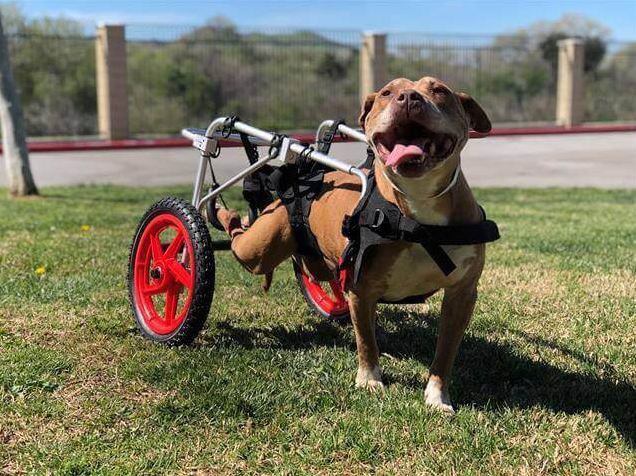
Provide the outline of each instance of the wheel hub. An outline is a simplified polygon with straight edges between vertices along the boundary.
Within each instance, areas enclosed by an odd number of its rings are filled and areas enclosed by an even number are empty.
[[[160,280],[162,277],[163,273],[161,268],[157,266],[157,267],[152,268],[150,271],[150,276],[155,280]]]

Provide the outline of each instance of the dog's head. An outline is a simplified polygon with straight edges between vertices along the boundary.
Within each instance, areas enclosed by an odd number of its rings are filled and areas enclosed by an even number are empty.
[[[373,148],[387,170],[401,178],[423,178],[427,172],[440,166],[451,158],[459,158],[459,153],[467,141],[470,128],[483,133],[490,132],[491,123],[481,106],[470,96],[464,93],[454,93],[443,81],[430,77],[424,77],[415,82],[404,78],[399,78],[390,82],[378,92],[368,95],[363,105],[359,122]]]

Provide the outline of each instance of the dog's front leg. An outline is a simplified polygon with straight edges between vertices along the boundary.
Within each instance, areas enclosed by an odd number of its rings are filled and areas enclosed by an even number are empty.
[[[375,331],[375,327],[377,303],[376,301],[358,295],[350,291],[348,296],[351,318],[355,333],[357,349],[358,367],[355,386],[372,390],[380,390],[384,388],[381,377],[381,370],[379,364],[379,352],[376,339]]]
[[[446,289],[443,300],[435,356],[431,366],[430,377],[426,387],[425,394],[426,403],[445,412],[454,413],[448,391],[451,371],[463,335],[472,315],[477,296],[477,279],[469,283]]]

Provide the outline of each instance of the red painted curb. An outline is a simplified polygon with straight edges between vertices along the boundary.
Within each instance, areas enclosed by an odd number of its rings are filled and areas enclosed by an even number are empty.
[[[191,141],[184,138],[174,137],[170,138],[111,140],[76,140],[54,141],[29,141],[28,146],[29,152],[56,152],[127,149],[150,148],[186,147],[191,145]],[[488,134],[482,134],[472,131],[470,138],[481,138],[489,136],[540,135],[559,134],[594,133],[621,132],[636,132],[636,124],[609,124],[607,125],[582,125],[569,128],[553,126],[533,127],[507,127],[495,128]],[[307,143],[313,143],[315,135],[311,133],[302,133],[300,134],[292,134],[291,137]],[[241,143],[222,141],[221,145],[225,147],[241,147]],[[351,142],[351,140],[336,137],[333,142]]]

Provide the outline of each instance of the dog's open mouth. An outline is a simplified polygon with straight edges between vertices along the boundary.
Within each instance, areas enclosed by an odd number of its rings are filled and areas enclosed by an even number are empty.
[[[456,139],[448,134],[436,133],[415,122],[411,122],[394,127],[390,131],[374,134],[373,141],[382,160],[396,172],[404,176],[417,176],[430,169],[435,165],[452,154],[456,144]]]

